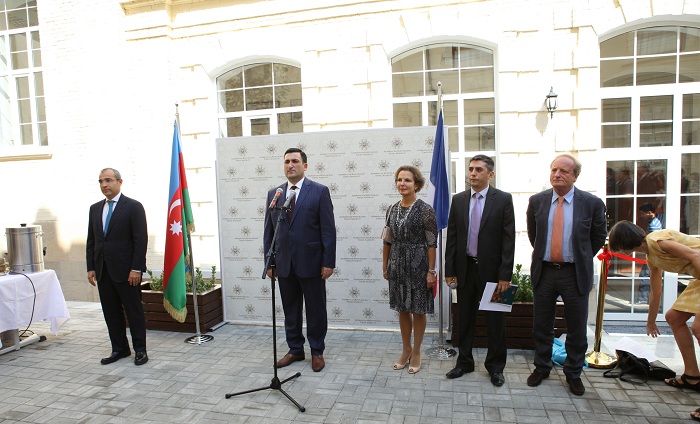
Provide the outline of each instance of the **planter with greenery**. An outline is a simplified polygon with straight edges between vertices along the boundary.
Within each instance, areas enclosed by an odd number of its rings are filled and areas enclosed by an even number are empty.
[[[174,331],[196,333],[194,306],[192,294],[192,282],[188,273],[186,280],[187,300],[187,307],[188,313],[185,322],[181,323],[172,318],[166,311],[163,305],[163,273],[158,277],[154,276],[151,270],[147,270],[151,280],[142,283],[142,300],[146,317],[146,328],[152,330]],[[200,327],[202,333],[209,331],[213,327],[223,321],[223,301],[221,285],[216,283],[216,267],[212,265],[211,278],[204,279],[200,268],[195,268],[195,278],[197,282],[197,298]]]
[[[534,349],[534,343],[532,335],[533,323],[533,290],[530,276],[522,273],[522,264],[516,264],[511,283],[519,286],[511,312],[506,314],[506,336],[508,348]],[[487,338],[486,319],[484,311],[478,311],[474,339],[474,347],[487,347]],[[554,333],[556,338],[566,332],[566,321],[564,315],[564,303],[557,303]],[[458,343],[457,336],[456,311],[453,311],[453,332],[452,342],[456,347]],[[455,304],[452,309],[457,309]]]

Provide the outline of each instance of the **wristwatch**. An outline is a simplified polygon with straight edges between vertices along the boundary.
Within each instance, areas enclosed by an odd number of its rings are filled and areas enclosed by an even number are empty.
[[[437,271],[433,269],[429,269],[431,270],[428,270],[428,272],[434,275],[438,274],[437,273]]]

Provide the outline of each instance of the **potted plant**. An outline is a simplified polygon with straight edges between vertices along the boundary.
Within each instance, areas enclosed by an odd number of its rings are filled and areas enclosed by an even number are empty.
[[[142,301],[146,318],[146,329],[153,330],[174,331],[195,333],[196,329],[194,313],[194,304],[192,292],[192,281],[189,272],[186,276],[187,306],[188,313],[184,323],[178,322],[167,313],[163,305],[163,273],[158,277],[154,276],[152,270],[147,270],[151,280],[142,283]],[[197,302],[200,326],[200,332],[206,332],[219,323],[223,322],[223,306],[221,285],[216,282],[216,266],[212,266],[210,278],[204,279],[199,267],[195,267],[195,277],[197,284]]]
[[[534,342],[532,333],[533,327],[533,289],[530,275],[522,273],[522,264],[516,264],[511,283],[519,287],[511,312],[506,314],[506,339],[508,348],[534,349]],[[478,311],[474,341],[474,347],[487,347],[486,317],[483,311]],[[564,317],[564,303],[558,302],[556,309],[556,314],[554,330],[556,338],[566,332],[566,321]]]

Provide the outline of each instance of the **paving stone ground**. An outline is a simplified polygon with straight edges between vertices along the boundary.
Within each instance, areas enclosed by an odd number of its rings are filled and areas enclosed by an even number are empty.
[[[136,368],[131,357],[104,367],[98,360],[109,353],[109,342],[99,303],[68,302],[72,319],[54,337],[45,322],[32,325],[31,330],[47,337],[46,341],[32,344],[0,356],[0,423],[326,423],[579,423],[667,423],[690,422],[689,413],[700,405],[700,393],[673,388],[658,381],[635,385],[603,377],[603,370],[586,369],[582,377],[587,390],[581,398],[570,394],[561,368],[555,368],[550,378],[535,388],[527,387],[526,380],[532,369],[533,350],[510,350],[505,374],[506,384],[499,388],[492,386],[483,365],[486,349],[476,349],[478,371],[450,381],[444,375],[453,367],[454,361],[424,358],[421,371],[414,375],[391,369],[401,347],[399,332],[346,330],[330,330],[326,342],[326,368],[320,373],[312,373],[309,353],[306,360],[278,371],[281,380],[301,371],[300,377],[284,384],[282,388],[307,409],[303,414],[278,390],[264,390],[226,399],[224,394],[268,386],[273,376],[272,327],[256,325],[225,325],[212,333],[214,341],[200,346],[184,343],[187,333],[148,331],[149,363]],[[602,352],[615,352],[610,348],[622,337],[628,336],[652,351],[677,372],[682,372],[682,361],[671,336],[652,339],[642,334],[628,334],[618,325],[615,333],[603,332]],[[286,353],[283,327],[277,333],[279,356]],[[427,334],[426,347],[436,344],[437,334]],[[592,349],[594,336],[591,328],[589,340]]]

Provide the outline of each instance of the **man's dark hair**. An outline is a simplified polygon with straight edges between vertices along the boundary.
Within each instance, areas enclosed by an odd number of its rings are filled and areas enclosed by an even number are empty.
[[[303,163],[307,163],[307,156],[305,152],[298,148],[289,148],[285,151],[284,156],[285,156],[290,153],[300,153],[302,160]]]
[[[114,174],[116,180],[122,180],[121,175],[119,171],[113,168],[105,168],[100,171],[100,174],[106,171],[107,171],[111,170]]]
[[[643,203],[639,208],[640,211],[645,212],[655,212],[655,207],[650,203]]]
[[[493,172],[494,168],[494,162],[492,158],[488,156],[480,154],[478,154],[469,159],[469,164],[473,161],[483,161],[486,165],[489,171],[489,172]]]
[[[628,251],[636,248],[642,244],[647,234],[645,230],[629,221],[624,220],[615,224],[611,229],[609,235],[609,244],[610,248],[613,252]]]

